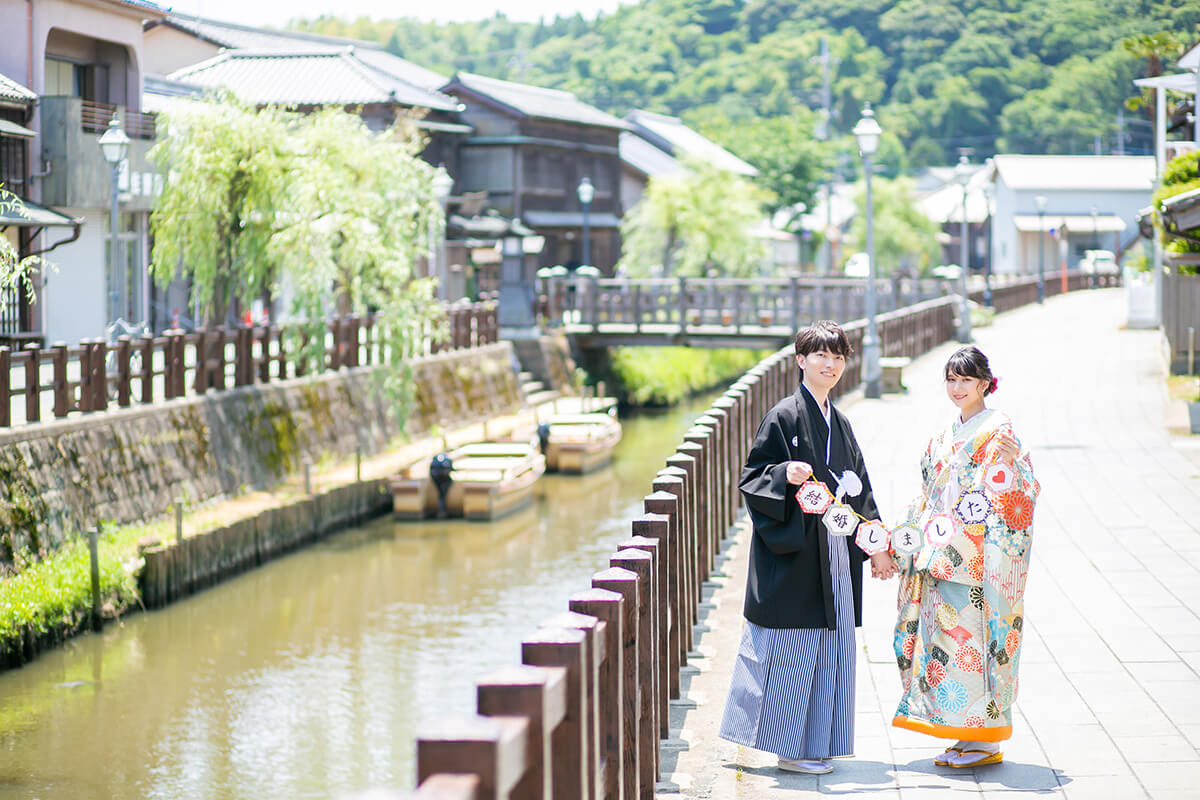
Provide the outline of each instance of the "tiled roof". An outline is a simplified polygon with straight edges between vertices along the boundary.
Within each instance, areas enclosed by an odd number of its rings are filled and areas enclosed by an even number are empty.
[[[996,155],[993,160],[998,177],[1010,188],[1016,190],[1119,190],[1151,192],[1155,174],[1155,159],[1151,156],[1092,156],[1020,155]]]
[[[677,158],[689,155],[735,174],[751,177],[758,176],[758,170],[754,167],[682,123],[680,119],[650,112],[635,110],[624,117],[636,133]]]
[[[622,162],[648,177],[660,177],[683,173],[685,169],[674,157],[634,133],[626,131],[620,134],[619,151]]]
[[[172,13],[164,22],[217,45],[230,49],[302,51],[317,47],[343,48],[353,46],[359,60],[400,80],[427,91],[434,92],[446,83],[446,77],[390,53],[375,43],[337,37],[290,31],[282,31],[230,23],[187,14]]]
[[[379,103],[395,103],[406,106],[451,111],[458,109],[458,101],[445,95],[423,89],[385,72],[360,58],[358,48],[309,45],[303,49],[283,50],[228,50],[208,60],[173,72],[167,77],[212,89],[226,88],[245,101],[258,104],[301,105],[337,105]]]
[[[443,91],[452,91],[456,84],[507,106],[526,116],[575,122],[595,126],[622,129],[629,127],[625,122],[592,106],[581,101],[572,93],[560,90],[549,89],[511,82],[469,73],[460,72],[444,87]]]
[[[37,100],[37,95],[27,88],[4,75],[0,73],[0,100],[23,103],[31,103]]]
[[[121,5],[156,12],[161,15],[165,15],[168,10],[154,2],[147,0],[110,0],[110,2]]]

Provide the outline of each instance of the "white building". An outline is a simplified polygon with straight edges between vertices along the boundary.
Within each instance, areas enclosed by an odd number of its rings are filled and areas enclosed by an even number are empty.
[[[1086,249],[1107,249],[1119,255],[1137,238],[1137,213],[1150,203],[1155,177],[1155,159],[1148,156],[997,155],[991,160],[994,188],[991,211],[993,215],[992,262],[994,273],[1037,274],[1040,265],[1049,273],[1062,268],[1064,260],[1068,269],[1075,268]]]
[[[146,273],[149,212],[156,185],[152,169],[144,157],[154,142],[155,120],[141,110],[143,76],[142,21],[161,18],[164,12],[155,4],[138,0],[0,0],[0,27],[5,43],[0,49],[0,71],[27,86],[40,98],[28,127],[37,134],[30,146],[33,178],[29,199],[84,221],[79,239],[57,248],[48,258],[57,268],[35,281],[38,314],[44,323],[43,338],[48,343],[103,336],[106,324],[117,317],[138,321],[149,318],[153,291]],[[111,174],[97,140],[115,115],[132,141],[122,175],[116,261],[112,264],[109,215],[111,204]],[[54,243],[60,233],[43,231],[38,238]]]

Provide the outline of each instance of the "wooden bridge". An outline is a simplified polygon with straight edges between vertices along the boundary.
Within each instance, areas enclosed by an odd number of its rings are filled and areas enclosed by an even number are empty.
[[[867,280],[808,276],[785,279],[709,279],[687,278],[657,279],[550,278],[543,284],[544,314],[552,323],[558,322],[582,350],[625,345],[675,345],[715,348],[731,347],[773,348],[789,341],[799,327],[824,318],[845,322],[866,317]],[[877,312],[883,314],[938,298],[959,296],[959,282],[939,279],[885,279],[876,281]],[[972,277],[968,295],[979,304],[989,300],[997,312],[1036,300],[1036,278],[1007,276],[991,279],[990,291],[982,277]],[[1064,281],[1058,273],[1046,282],[1047,294],[1087,286],[1087,275],[1071,272]]]

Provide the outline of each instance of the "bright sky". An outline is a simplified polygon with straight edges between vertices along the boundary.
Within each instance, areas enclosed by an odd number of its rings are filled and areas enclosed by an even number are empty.
[[[282,27],[292,17],[314,17],[333,14],[343,18],[371,17],[380,18],[415,17],[424,20],[451,21],[469,21],[491,17],[499,10],[511,19],[523,21],[537,21],[540,16],[550,20],[556,15],[572,15],[579,12],[590,18],[600,11],[611,12],[620,4],[620,0],[487,0],[459,0],[443,3],[431,3],[426,0],[251,0],[161,0],[160,5],[182,13],[209,17],[225,21],[257,26]]]

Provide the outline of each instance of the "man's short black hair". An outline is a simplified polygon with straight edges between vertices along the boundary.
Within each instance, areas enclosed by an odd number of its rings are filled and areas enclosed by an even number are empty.
[[[817,351],[824,351],[848,358],[854,350],[843,329],[837,324],[830,320],[819,320],[808,327],[801,329],[796,335],[794,345],[796,355],[802,355],[806,356]]]

